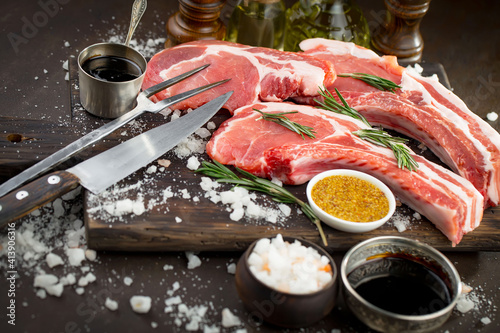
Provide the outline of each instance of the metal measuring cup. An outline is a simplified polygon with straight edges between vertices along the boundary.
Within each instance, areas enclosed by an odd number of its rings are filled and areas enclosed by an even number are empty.
[[[90,113],[97,116],[105,118],[116,118],[133,109],[144,78],[147,66],[147,61],[139,52],[128,46],[120,44],[110,43],[97,43],[86,48],[78,55],[78,61],[80,100],[83,107]],[[97,56],[110,56],[126,58],[139,66],[142,74],[137,78],[127,81],[118,82],[106,81],[96,78],[85,71],[82,67],[83,63],[89,59]]]

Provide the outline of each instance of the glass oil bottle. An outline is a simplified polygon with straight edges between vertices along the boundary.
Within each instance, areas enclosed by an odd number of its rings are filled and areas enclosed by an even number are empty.
[[[285,26],[285,5],[283,0],[241,0],[234,9],[229,21],[227,31],[226,40],[247,45],[266,47],[283,50]]]
[[[284,50],[289,51],[300,51],[299,44],[302,40],[310,38],[321,38],[332,39],[354,43],[367,48],[370,46],[370,34],[369,27],[361,9],[355,4],[353,0],[299,0],[286,11],[286,33],[284,46]]]

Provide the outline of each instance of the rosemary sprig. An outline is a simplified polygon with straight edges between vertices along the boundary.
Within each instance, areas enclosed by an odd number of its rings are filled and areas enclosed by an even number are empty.
[[[265,120],[271,121],[283,126],[288,129],[302,136],[303,139],[305,139],[304,134],[311,138],[315,138],[315,133],[316,133],[312,127],[306,126],[296,122],[290,120],[286,115],[291,114],[298,113],[298,111],[285,112],[275,113],[266,113],[261,111],[257,109],[252,109],[262,114],[261,118]]]
[[[400,168],[406,168],[411,171],[416,171],[418,167],[418,164],[410,154],[410,150],[404,144],[409,140],[399,137],[394,137],[390,135],[386,132],[380,129],[361,129],[354,132],[353,133],[362,139],[375,144],[392,149],[393,153],[397,160],[398,166]]]
[[[327,241],[322,228],[321,223],[308,204],[297,198],[294,195],[284,188],[266,179],[260,178],[248,172],[236,167],[236,170],[245,177],[240,177],[228,168],[220,163],[214,160],[213,163],[203,161],[202,166],[195,171],[214,178],[219,182],[228,183],[251,190],[261,192],[270,195],[274,201],[284,203],[294,203],[299,205],[303,213],[315,224],[318,229],[319,233],[324,245],[327,246]]]
[[[402,87],[392,81],[381,77],[369,74],[363,73],[344,73],[342,74],[337,74],[338,77],[348,77],[360,80],[376,88],[383,91],[389,91],[395,93],[395,89]]]
[[[366,125],[371,127],[370,123],[366,119],[365,117],[356,110],[350,107],[342,96],[335,87],[335,91],[340,100],[341,100],[342,104],[338,103],[333,96],[330,91],[326,89],[320,88],[319,93],[324,99],[324,102],[319,100],[315,99],[315,102],[319,104],[323,109],[338,113],[343,114],[362,121]]]
[[[415,171],[418,167],[418,164],[411,155],[409,149],[404,144],[409,140],[398,137],[394,137],[380,129],[362,129],[352,133],[362,139],[378,145],[386,147],[391,149],[396,157],[399,168],[406,168],[411,171]],[[350,116],[353,118],[360,120],[368,126],[372,127],[365,117],[356,110],[350,107],[337,89],[335,87],[335,92],[343,104],[338,103],[330,92],[326,89],[320,88],[319,93],[324,99],[324,103],[318,100],[315,100],[323,109],[334,112]]]

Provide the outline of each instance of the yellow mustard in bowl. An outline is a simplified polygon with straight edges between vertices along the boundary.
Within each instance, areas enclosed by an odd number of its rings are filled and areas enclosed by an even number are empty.
[[[354,176],[338,175],[333,175],[324,178],[315,183],[311,192],[311,196],[316,205],[324,211],[329,214],[343,220],[355,222],[371,222],[379,220],[385,217],[389,211],[389,201],[386,195],[375,185],[367,181]]]

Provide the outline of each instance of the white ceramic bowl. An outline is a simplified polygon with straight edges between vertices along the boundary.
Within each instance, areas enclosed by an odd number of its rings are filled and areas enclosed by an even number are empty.
[[[396,205],[394,194],[392,192],[383,182],[372,176],[362,172],[345,169],[336,169],[323,172],[312,178],[309,182],[306,190],[309,203],[312,209],[321,221],[330,226],[338,230],[354,233],[359,233],[371,231],[381,226],[388,221],[395,211]],[[312,199],[311,194],[313,186],[319,181],[326,177],[333,176],[335,175],[352,176],[370,182],[382,191],[389,201],[389,213],[384,217],[376,221],[368,222],[352,222],[335,217],[322,210]]]

